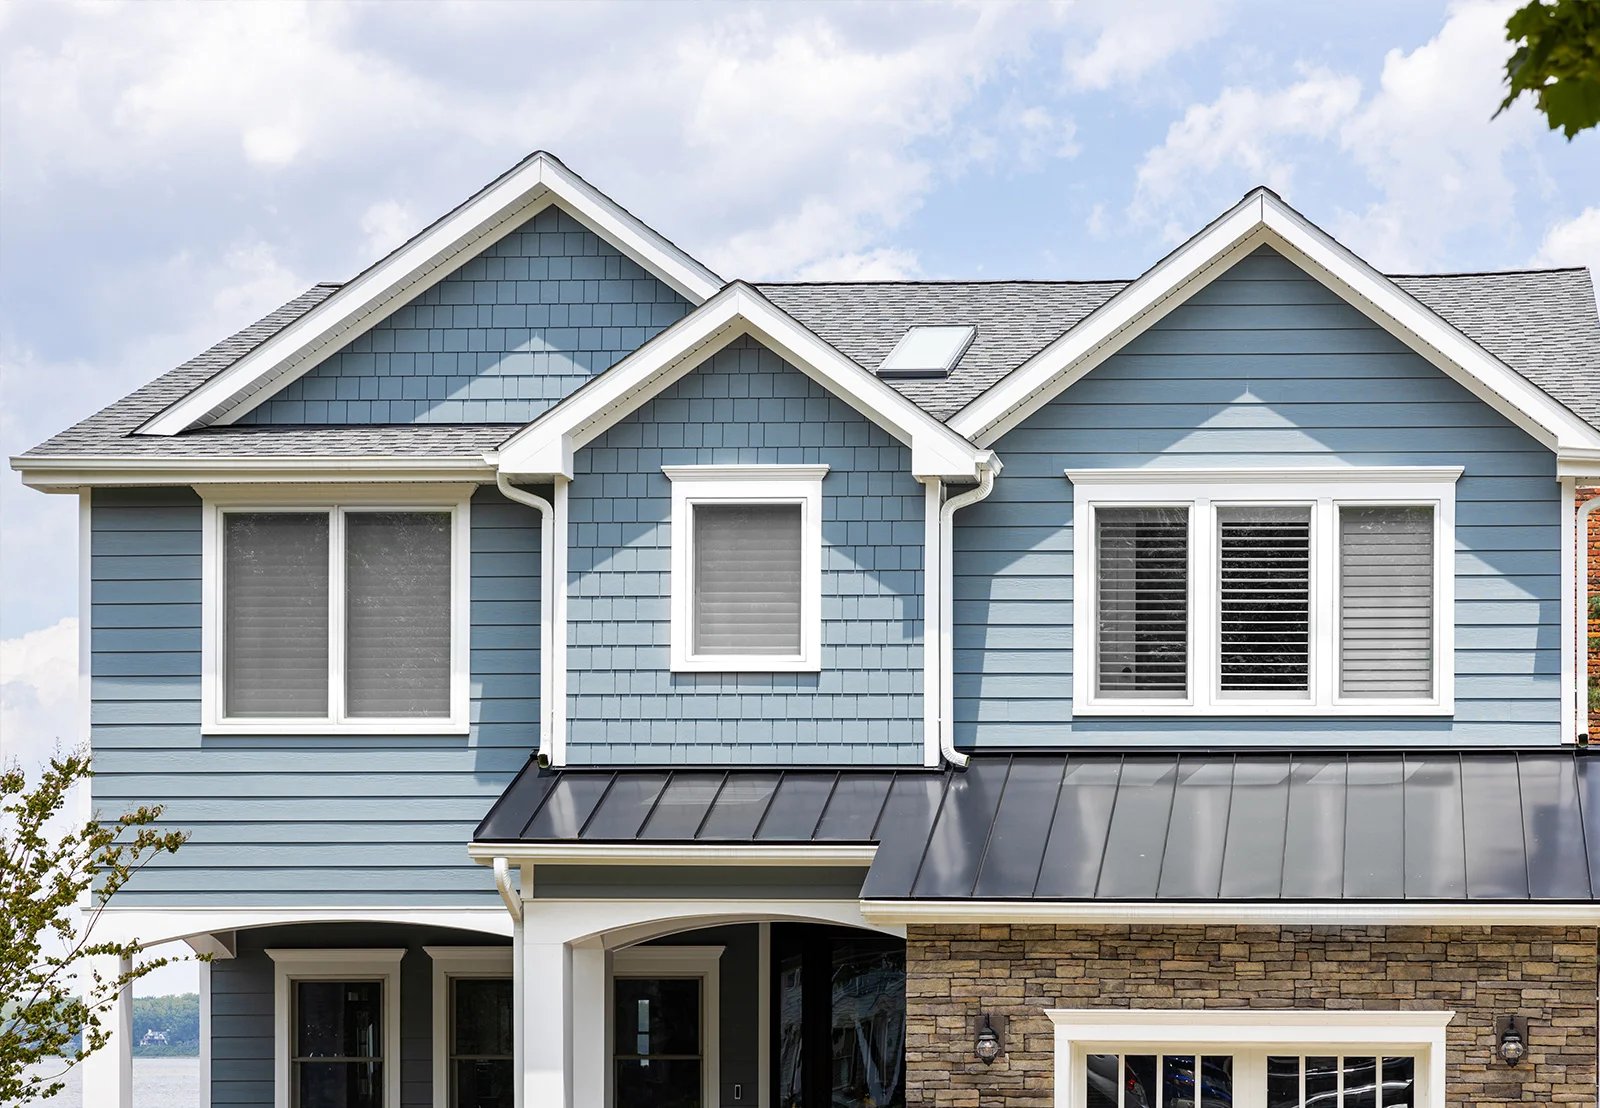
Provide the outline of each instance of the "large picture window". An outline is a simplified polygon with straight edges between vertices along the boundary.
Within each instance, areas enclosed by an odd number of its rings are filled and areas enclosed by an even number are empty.
[[[672,484],[671,660],[674,671],[801,671],[821,668],[821,489],[827,466],[663,466]]]
[[[1075,623],[1074,712],[1081,714],[1151,714],[1441,713],[1451,711],[1454,489],[1459,469],[1407,469],[1251,473],[1116,471],[1071,471],[1075,508]]]
[[[309,732],[339,730],[439,732],[466,728],[467,507],[464,495],[457,491],[400,503],[358,499],[321,504],[274,504],[220,496],[208,509],[205,543],[204,724],[209,732]]]

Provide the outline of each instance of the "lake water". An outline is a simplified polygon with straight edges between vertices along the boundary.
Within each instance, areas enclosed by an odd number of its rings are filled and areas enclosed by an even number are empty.
[[[198,1098],[199,1059],[194,1057],[136,1058],[134,1062],[134,1108],[195,1108]],[[67,1077],[67,1087],[55,1097],[41,1103],[50,1108],[95,1108],[83,1104],[80,1075],[76,1067]]]

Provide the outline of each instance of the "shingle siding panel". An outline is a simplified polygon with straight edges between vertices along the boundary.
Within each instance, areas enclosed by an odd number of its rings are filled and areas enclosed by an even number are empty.
[[[1007,468],[990,498],[956,515],[953,574],[955,723],[957,743],[985,747],[1100,744],[1165,738],[1186,742],[1276,746],[1291,729],[1299,744],[1507,745],[1560,742],[1559,492],[1551,453],[1285,259],[1264,249],[1218,279],[995,444]],[[1158,466],[1272,467],[1330,465],[1465,465],[1456,493],[1456,710],[1453,718],[1076,719],[1072,718],[1072,490],[1063,469]]]
[[[579,452],[570,493],[568,604],[568,755],[570,763],[912,763],[921,761],[923,488],[910,476],[907,448],[770,351],[746,338],[733,343]],[[674,674],[670,672],[670,486],[661,465],[710,463],[829,464],[823,487],[823,663],[819,674]]]
[[[246,415],[240,424],[523,423],[533,418],[687,313],[689,303],[558,207],[549,207]]]
[[[492,886],[460,849],[476,822],[537,746],[539,713],[539,522],[536,512],[482,489],[473,499],[471,526],[471,733],[466,736],[202,736],[200,732],[201,501],[189,489],[103,490],[92,496],[91,712],[96,768],[93,802],[104,811],[157,801],[167,804],[163,822],[193,833],[182,852],[145,870],[120,895],[135,905],[218,903],[476,903],[493,901]]]

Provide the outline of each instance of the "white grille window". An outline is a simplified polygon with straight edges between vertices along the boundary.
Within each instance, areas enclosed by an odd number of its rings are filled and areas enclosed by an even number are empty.
[[[447,506],[399,505],[361,502],[314,505],[263,506],[224,491],[209,495],[203,558],[203,728],[209,733],[315,733],[336,730],[439,733],[466,729],[467,507],[461,492]]]
[[[827,466],[690,466],[662,467],[672,484],[671,663],[675,671],[769,672],[817,670],[821,663],[822,485]]]
[[[1076,714],[1175,714],[1248,715],[1318,713],[1444,714],[1451,711],[1454,484],[1460,470],[1419,468],[1283,471],[1266,476],[1210,471],[1076,471],[1068,474],[1074,485],[1074,705]]]

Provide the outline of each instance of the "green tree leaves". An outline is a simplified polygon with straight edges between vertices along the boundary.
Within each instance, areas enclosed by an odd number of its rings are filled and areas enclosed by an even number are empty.
[[[1504,111],[1525,92],[1533,92],[1537,108],[1544,114],[1551,129],[1561,129],[1569,140],[1584,130],[1600,124],[1600,0],[1532,0],[1509,17],[1506,37],[1518,47],[1505,66],[1509,91],[1496,114]]]

